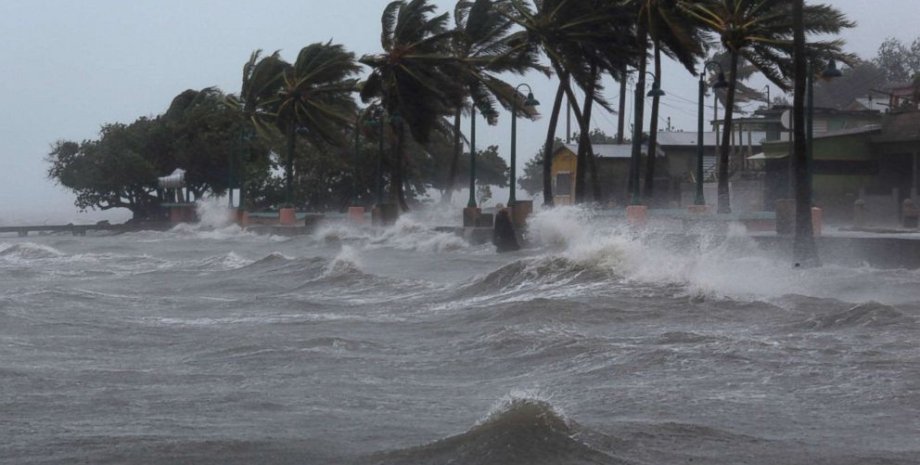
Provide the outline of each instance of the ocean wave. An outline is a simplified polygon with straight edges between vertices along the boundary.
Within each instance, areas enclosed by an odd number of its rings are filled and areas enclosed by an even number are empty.
[[[465,433],[418,447],[381,453],[369,457],[362,463],[386,465],[418,465],[451,463],[464,464],[542,465],[557,464],[585,464],[606,465],[623,464],[627,462],[588,446],[577,439],[579,426],[567,420],[551,404],[543,400],[528,398],[517,398],[511,400]]]
[[[46,245],[30,242],[25,242],[16,244],[0,243],[0,258],[12,262],[22,262],[36,260],[54,259],[64,257],[65,253],[53,247]]]
[[[520,259],[505,265],[458,288],[455,297],[493,296],[507,293],[548,287],[557,288],[575,284],[607,281],[618,277],[609,268],[592,263],[578,262],[563,256],[548,255],[538,257]]]
[[[893,307],[873,302],[853,306],[843,311],[833,311],[812,317],[798,325],[801,329],[826,331],[860,327],[881,328],[914,324],[915,320]]]

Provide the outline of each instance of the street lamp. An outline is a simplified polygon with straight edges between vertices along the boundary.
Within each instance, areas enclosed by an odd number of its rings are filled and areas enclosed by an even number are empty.
[[[813,152],[814,100],[814,93],[813,62],[809,60],[806,74],[807,78],[807,104],[806,127],[806,166],[807,180],[808,198],[812,200],[813,194],[813,162],[814,156]],[[829,79],[841,77],[842,73],[836,66],[835,60],[831,58],[826,67],[821,73],[821,77],[825,79]]]
[[[771,105],[771,101],[770,94],[771,90],[769,85],[766,85],[764,89],[766,94],[766,105],[768,110],[770,109]]]
[[[354,129],[355,134],[354,139],[353,168],[353,174],[351,202],[352,206],[357,206],[358,202],[357,185],[360,142],[361,118],[361,113],[357,113]]]
[[[508,205],[511,208],[516,202],[515,190],[516,178],[516,125],[519,88],[526,87],[528,91],[527,97],[524,102],[524,106],[531,107],[539,105],[539,101],[535,99],[531,88],[527,83],[521,83],[515,89],[515,94],[512,106],[511,135],[510,175],[510,193]],[[544,154],[548,158],[551,154]]]
[[[641,156],[641,148],[642,122],[637,111],[635,124],[633,126],[633,141],[632,152],[630,161],[631,188],[632,186],[630,205],[639,205],[639,160]],[[635,97],[637,102],[645,97],[660,97],[666,94],[660,87],[660,83],[657,76],[650,71],[646,71],[645,74],[651,76],[653,80],[652,88],[648,93],[643,95],[644,90],[645,76],[641,74],[637,83]],[[654,154],[648,154],[648,156],[654,156]]]
[[[476,167],[476,126],[475,122],[476,116],[476,110],[475,105],[471,105],[471,113],[470,117],[471,121],[470,138],[470,155],[469,188],[469,198],[467,208],[475,208],[477,205],[475,197]]]
[[[704,76],[707,69],[713,65],[718,68],[717,82],[711,86],[715,89],[727,88],[728,84],[726,80],[725,75],[720,63],[713,61],[709,61],[704,64],[700,74],[698,88],[698,124],[697,147],[696,182],[696,193],[694,205],[705,205],[705,200],[703,192],[704,150],[704,107],[705,87]]]
[[[384,120],[383,109],[377,106],[371,114],[370,119],[366,122],[370,126],[378,126],[378,154],[376,166],[375,183],[375,204],[379,206],[382,202],[383,192],[383,182],[382,182],[384,143],[383,132]]]

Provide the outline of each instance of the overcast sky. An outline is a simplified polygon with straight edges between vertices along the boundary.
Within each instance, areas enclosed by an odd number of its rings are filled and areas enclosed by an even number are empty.
[[[300,48],[312,42],[331,40],[343,44],[358,56],[379,50],[380,16],[387,0],[276,0],[269,2],[215,0],[0,0],[0,55],[3,59],[0,75],[3,109],[0,125],[0,225],[24,221],[86,221],[100,218],[99,214],[77,215],[72,194],[47,180],[45,158],[52,143],[59,139],[79,140],[95,138],[102,123],[132,122],[139,116],[162,114],[174,96],[185,90],[216,86],[229,93],[239,92],[242,65],[254,49],[280,50],[284,58],[292,62]],[[893,35],[907,44],[920,34],[920,5],[917,0],[833,0],[834,4],[859,24],[844,35],[848,50],[872,58],[883,39]],[[673,127],[692,131],[695,126],[696,80],[676,65],[668,64],[663,73],[662,127],[670,116]],[[518,169],[537,152],[545,133],[548,117],[536,122],[519,121]],[[506,115],[496,127],[477,126],[477,140],[482,146],[496,144],[507,160],[511,126]],[[552,104],[554,83],[541,75],[509,78],[512,83],[529,82],[546,112]],[[597,111],[592,125],[612,135],[616,132],[616,115]],[[618,92],[612,81],[605,92],[615,106]],[[434,0],[445,11],[452,11],[454,0]],[[564,119],[557,135],[564,136]],[[631,115],[631,101],[627,106],[627,116]]]

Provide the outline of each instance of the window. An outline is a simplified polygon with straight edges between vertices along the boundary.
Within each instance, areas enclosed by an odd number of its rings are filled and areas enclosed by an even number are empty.
[[[572,195],[573,185],[571,172],[560,172],[556,174],[555,185],[555,189],[556,195]]]

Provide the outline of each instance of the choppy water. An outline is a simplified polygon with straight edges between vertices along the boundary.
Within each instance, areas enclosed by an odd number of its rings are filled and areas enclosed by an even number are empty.
[[[673,250],[629,233],[597,225],[579,210],[560,209],[535,217],[530,230],[537,246],[519,253],[496,255],[489,246],[472,246],[451,235],[431,231],[428,221],[406,218],[384,233],[333,224],[308,237],[284,238],[251,235],[234,228],[181,227],[169,232],[146,232],[106,237],[0,237],[0,462],[20,464],[81,463],[188,464],[285,463],[324,464],[913,464],[920,463],[920,284],[918,271],[833,267],[799,270],[761,253],[743,236],[689,250]]]

